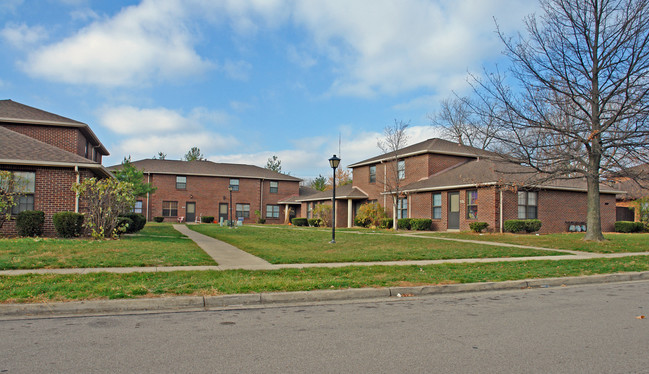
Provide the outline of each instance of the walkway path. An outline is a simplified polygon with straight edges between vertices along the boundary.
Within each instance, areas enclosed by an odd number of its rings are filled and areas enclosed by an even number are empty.
[[[371,262],[313,263],[287,264],[272,264],[260,258],[243,251],[229,244],[191,230],[185,225],[173,224],[174,228],[194,241],[209,255],[217,262],[218,266],[182,266],[148,267],[87,268],[1,270],[0,275],[45,274],[79,274],[105,272],[114,273],[138,273],[184,271],[202,271],[209,270],[218,271],[239,269],[246,270],[272,270],[292,268],[326,267],[333,268],[351,266],[421,266],[448,263],[478,263],[511,262],[543,260],[580,260],[598,258],[616,258],[634,256],[649,256],[649,252],[631,252],[603,254],[537,247],[525,246],[513,244],[423,236],[407,233],[398,235],[418,237],[424,239],[457,241],[487,245],[515,247],[566,253],[566,255],[493,258],[474,258],[460,259],[393,261]]]

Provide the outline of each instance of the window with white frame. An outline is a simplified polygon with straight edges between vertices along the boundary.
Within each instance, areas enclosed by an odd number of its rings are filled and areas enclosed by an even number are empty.
[[[245,218],[249,218],[250,214],[250,204],[241,204],[237,203],[236,206],[236,216],[237,218],[241,217]]]
[[[408,202],[406,197],[404,197],[398,199],[397,208],[397,219],[406,218],[408,218],[408,211],[407,213],[408,206]]]
[[[163,201],[162,204],[162,216],[165,217],[176,217],[178,214],[178,202],[176,201]]]
[[[187,180],[186,176],[176,176],[176,188],[179,189],[186,189],[186,186]]]
[[[375,183],[376,181],[376,165],[371,165],[369,168],[369,183]]]
[[[405,160],[399,160],[397,164],[398,178],[400,180],[406,179],[405,178]]]
[[[143,211],[143,201],[141,200],[137,200],[132,210],[133,213],[137,213],[141,214]]]
[[[467,219],[478,219],[478,190],[470,190],[466,192],[467,210]]]
[[[277,181],[271,181],[269,182],[270,188],[270,193],[278,193],[278,188],[279,182]]]
[[[14,200],[15,205],[12,208],[11,213],[15,215],[23,211],[30,210],[34,210],[35,177],[35,172],[16,172],[10,173],[13,180],[13,192],[16,193]]]
[[[230,179],[230,187],[232,187],[232,191],[239,191],[239,179]]]
[[[441,193],[433,193],[432,198],[432,219],[441,219],[442,215],[442,197]]]
[[[534,191],[518,191],[518,219],[537,219],[538,215],[538,204],[537,200],[538,196],[538,193]]]
[[[267,205],[266,208],[266,218],[279,218],[280,214],[280,209],[279,205]]]

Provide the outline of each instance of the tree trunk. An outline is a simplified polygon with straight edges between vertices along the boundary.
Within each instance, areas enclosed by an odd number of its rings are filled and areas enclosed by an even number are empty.
[[[600,190],[598,173],[589,172],[587,178],[588,191],[587,194],[587,231],[584,240],[589,241],[604,241],[605,239],[602,233],[600,205]],[[598,161],[591,159],[589,168],[593,167],[593,163]]]
[[[398,226],[397,211],[398,197],[395,195],[393,195],[393,229],[396,231],[398,231]]]

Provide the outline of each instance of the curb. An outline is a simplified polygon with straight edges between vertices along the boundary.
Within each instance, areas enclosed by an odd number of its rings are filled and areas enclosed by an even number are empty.
[[[590,284],[649,280],[649,271],[586,276],[580,277],[568,277],[491,282],[405,287],[345,289],[341,290],[325,290],[228,295],[214,296],[185,296],[160,298],[117,300],[78,301],[54,303],[0,304],[0,317],[60,316],[66,315],[128,313],[139,312],[185,311],[196,311],[227,307],[262,306],[266,305],[330,301],[361,300],[408,296],[417,296],[471,292],[555,287]]]

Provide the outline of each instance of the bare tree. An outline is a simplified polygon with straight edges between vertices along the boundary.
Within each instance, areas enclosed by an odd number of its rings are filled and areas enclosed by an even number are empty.
[[[402,171],[400,168],[400,150],[405,147],[407,140],[406,130],[410,124],[395,120],[393,125],[384,127],[384,139],[378,140],[377,144],[381,151],[389,157],[389,161],[384,164],[386,169],[384,178],[377,176],[377,182],[383,184],[384,190],[390,194],[392,199],[393,226],[394,230],[398,230],[397,208],[402,187],[400,183],[403,178]]]
[[[439,111],[430,117],[432,125],[441,128],[443,137],[461,144],[482,149],[488,149],[496,135],[497,127],[495,123],[495,116],[489,115],[490,111],[485,108],[480,108],[480,110],[474,110],[476,104],[470,102],[468,98],[464,97],[453,97],[442,100]]]
[[[509,76],[496,72],[481,80],[474,77],[476,93],[483,103],[493,104],[497,110],[491,112],[500,127],[498,142],[503,146],[502,150],[517,161],[553,178],[585,177],[588,187],[587,232],[585,240],[603,241],[600,210],[600,183],[608,172],[623,173],[632,164],[647,162],[649,153],[649,127],[647,122],[649,111],[649,0],[540,0],[543,13],[538,19],[534,14],[525,19],[527,33],[526,37],[508,38],[498,31],[506,48],[505,52],[512,62]]]

